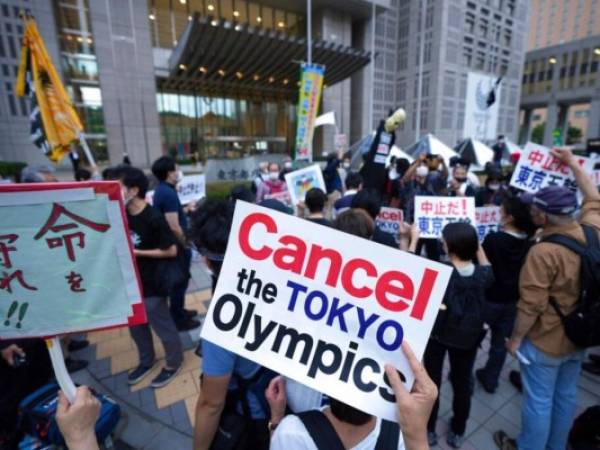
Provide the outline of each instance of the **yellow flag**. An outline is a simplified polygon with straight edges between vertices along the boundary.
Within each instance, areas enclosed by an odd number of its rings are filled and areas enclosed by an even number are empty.
[[[41,148],[50,160],[57,162],[70,152],[70,144],[78,139],[79,133],[83,131],[83,127],[58,74],[47,52],[45,45],[35,22],[32,18],[26,17],[24,21],[25,28],[23,38],[19,70],[16,85],[16,96],[23,96],[33,91],[34,106],[31,116],[31,129],[32,139],[37,146]]]

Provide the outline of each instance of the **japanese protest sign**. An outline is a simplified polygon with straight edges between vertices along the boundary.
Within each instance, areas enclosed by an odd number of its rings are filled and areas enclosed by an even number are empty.
[[[500,206],[488,206],[486,207],[477,207],[475,212],[476,216],[476,228],[478,236],[480,242],[483,242],[484,239],[489,233],[498,231],[500,224]]]
[[[403,220],[403,212],[401,209],[386,207],[382,207],[379,214],[376,218],[376,224],[378,228],[387,233],[393,234],[397,242],[399,242],[400,225]]]
[[[425,348],[451,273],[450,267],[292,216],[244,202],[237,201],[231,233],[219,279],[202,331],[203,338],[332,397],[340,399],[361,410],[391,420],[396,420],[395,400],[384,375],[384,364],[389,362],[398,368],[410,389],[414,377],[400,348],[401,342],[406,339],[420,359]]]
[[[266,199],[272,199],[277,200],[288,206],[293,206],[290,194],[286,189],[285,191],[279,192],[277,193],[267,194],[263,197]]]
[[[320,102],[321,93],[324,77],[325,67],[320,65],[314,65],[302,64],[301,82],[297,112],[296,154],[295,160],[305,160],[312,161],[312,142],[314,130],[314,125]]]
[[[197,175],[192,175],[184,176],[182,180],[177,184],[177,188],[179,199],[182,205],[186,205],[192,202],[199,200],[205,196],[206,184],[204,175],[201,174]]]
[[[314,187],[320,188],[326,193],[326,189],[321,170],[318,164],[315,164],[304,168],[285,174],[285,179],[292,203],[294,206],[303,201],[307,191]]]
[[[555,185],[565,186],[575,191],[577,188],[574,177],[571,170],[563,163],[558,159],[551,155],[550,149],[530,142],[528,142],[524,148],[510,181],[510,185],[519,189],[532,193],[534,193],[545,187]],[[592,159],[578,156],[576,158],[579,164],[584,167],[586,173],[592,173],[594,163]]]
[[[0,300],[0,338],[45,337],[88,330],[145,323],[145,313],[126,222],[120,188],[116,182],[84,182],[80,183],[57,183],[6,185],[0,186]]]
[[[465,222],[475,226],[475,202],[473,197],[440,197],[416,196],[414,213],[415,217],[415,221],[418,225],[421,238],[441,238],[443,229],[448,223],[455,222]]]

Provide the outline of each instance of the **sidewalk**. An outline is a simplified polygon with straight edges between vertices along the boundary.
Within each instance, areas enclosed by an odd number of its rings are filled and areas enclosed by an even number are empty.
[[[154,375],[158,373],[164,361],[159,362],[151,375],[138,385],[131,387],[127,385],[127,373],[138,364],[136,351],[127,329],[122,329],[87,334],[91,346],[73,355],[91,362],[86,370],[74,374],[73,378],[78,383],[89,385],[117,400],[122,408],[124,417],[117,430],[117,449],[127,449],[162,450],[166,449],[181,450],[191,449],[196,400],[198,396],[201,359],[194,354],[199,336],[199,329],[180,333],[184,349],[184,361],[182,370],[170,384],[160,389],[153,389],[148,386]],[[476,384],[470,417],[466,432],[466,438],[462,450],[487,450],[496,448],[491,434],[501,428],[513,437],[519,433],[521,414],[521,394],[508,382],[508,373],[513,369],[518,369],[518,362],[510,357],[501,375],[500,385],[495,394],[488,394]],[[200,264],[194,263],[185,307],[197,309],[201,318],[205,316],[210,298],[211,280]],[[440,414],[437,426],[439,445],[433,448],[449,449],[445,441],[451,414],[452,389],[447,379],[448,365],[446,360],[442,387],[440,391]],[[578,414],[590,406],[600,403],[600,378],[584,372],[578,381]],[[487,338],[478,354],[475,369],[484,364],[489,343]],[[155,336],[155,346],[158,358],[163,358],[165,352]]]

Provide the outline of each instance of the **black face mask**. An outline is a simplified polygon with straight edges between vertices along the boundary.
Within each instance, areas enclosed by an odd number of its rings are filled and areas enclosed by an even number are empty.
[[[462,183],[463,183],[467,181],[467,179],[465,176],[464,178],[460,177],[456,177],[454,178],[457,182]]]
[[[330,401],[330,406],[332,414],[339,420],[343,422],[348,423],[352,425],[359,426],[368,423],[372,416],[335,399],[331,398]]]

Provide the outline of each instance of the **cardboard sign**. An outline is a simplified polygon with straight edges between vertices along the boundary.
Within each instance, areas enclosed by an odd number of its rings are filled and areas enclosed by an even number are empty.
[[[545,187],[554,185],[565,186],[574,191],[578,190],[571,170],[563,163],[558,159],[551,155],[550,149],[530,142],[528,142],[525,147],[511,178],[510,185],[519,189],[532,193],[534,193]],[[584,168],[587,173],[592,173],[594,164],[593,160],[589,158],[576,156],[577,161]]]
[[[405,377],[409,389],[414,377],[399,345],[405,338],[420,359],[425,348],[451,273],[450,267],[292,216],[238,200],[226,253],[218,282],[202,331],[203,338],[332,397],[340,399],[361,410],[389,420],[396,420],[395,398],[384,378],[384,364],[393,363]]]
[[[476,207],[476,228],[478,236],[480,242],[482,242],[489,233],[498,231],[500,224],[500,206],[489,206],[485,207]]]
[[[0,186],[0,300],[0,338],[45,337],[111,327],[133,325],[145,322],[145,314],[119,184],[115,182],[82,182],[78,183],[55,183],[21,184]]]
[[[421,238],[441,238],[443,229],[448,223],[457,222],[463,222],[471,224],[475,227],[475,202],[473,197],[443,197],[415,196],[414,220],[418,225]]]
[[[298,170],[285,174],[285,179],[292,203],[295,207],[300,202],[304,201],[305,195],[308,190],[315,187],[319,188],[326,192],[325,184],[319,164],[314,164],[299,170]]]
[[[185,205],[203,198],[206,196],[206,184],[204,175],[191,175],[187,176],[184,176],[182,180],[177,184],[177,188],[179,199],[182,205]]]
[[[394,235],[395,239],[399,243],[400,239],[399,235],[400,231],[400,225],[403,220],[403,212],[401,209],[385,207],[382,207],[379,214],[376,219],[376,226],[385,232]]]

